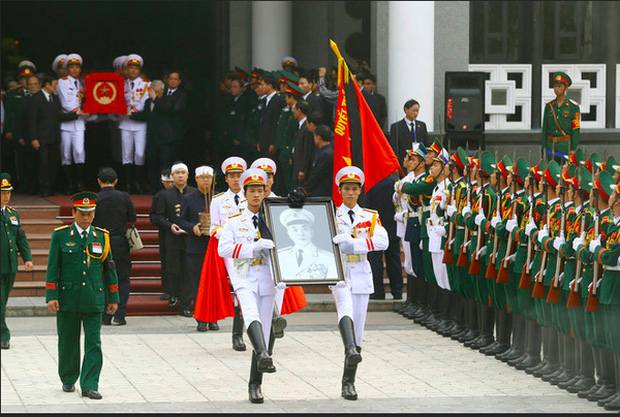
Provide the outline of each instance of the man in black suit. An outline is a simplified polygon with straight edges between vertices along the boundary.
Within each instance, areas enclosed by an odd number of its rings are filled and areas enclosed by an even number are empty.
[[[406,150],[412,148],[412,143],[420,142],[428,148],[432,143],[428,135],[427,128],[425,123],[417,120],[420,108],[420,104],[415,100],[411,99],[406,102],[404,106],[405,118],[391,125],[390,132],[390,143],[401,164],[402,170],[406,172],[406,168],[402,165],[406,154]]]
[[[279,82],[272,74],[267,74],[261,81],[261,87],[266,99],[265,104],[261,111],[261,121],[259,131],[259,137],[258,150],[263,156],[275,159],[277,158],[274,142],[276,134],[276,129],[281,111],[285,104],[284,100],[280,97],[277,91],[279,88]]]
[[[294,115],[299,124],[298,129],[294,136],[294,142],[293,153],[291,162],[292,168],[292,177],[293,183],[296,187],[304,183],[309,177],[310,171],[316,148],[314,143],[313,134],[318,118],[308,121],[309,104],[305,101],[299,101],[293,108]]]
[[[40,193],[44,198],[52,194],[52,184],[56,183],[56,177],[60,160],[59,146],[60,142],[60,121],[75,120],[82,113],[80,109],[76,112],[68,113],[62,112],[60,102],[56,94],[58,80],[49,75],[43,75],[42,80],[42,89],[33,96],[28,118],[28,141],[36,153],[39,176]]]
[[[171,175],[175,186],[164,191],[158,200],[158,204],[151,216],[152,223],[166,230],[164,237],[166,241],[166,270],[169,283],[170,298],[169,302],[171,307],[176,307],[181,303],[180,308],[181,316],[192,317],[190,302],[191,302],[191,287],[187,271],[185,259],[185,252],[186,248],[184,235],[188,234],[179,225],[182,197],[195,192],[196,188],[187,185],[188,169],[184,163],[178,162],[171,167]]]
[[[396,234],[396,222],[394,221],[395,207],[392,201],[395,180],[389,175],[366,192],[366,208],[377,210],[384,226],[388,233],[389,239],[389,247],[384,251],[374,251],[368,253],[368,260],[371,266],[374,285],[374,293],[369,297],[372,299],[385,299],[385,291],[383,281],[383,257],[385,256],[386,267],[388,276],[390,281],[391,294],[395,300],[402,299],[403,287],[402,265],[400,259],[400,242],[399,238]]]
[[[27,78],[27,88],[24,93],[24,97],[17,102],[18,110],[15,115],[15,132],[18,139],[17,146],[17,157],[19,177],[19,189],[29,194],[35,194],[37,191],[37,174],[36,153],[29,143],[29,115],[32,104],[33,96],[41,90],[41,84],[40,80],[37,76],[33,75]]]
[[[314,142],[317,148],[312,165],[311,172],[309,179],[302,185],[309,194],[314,197],[332,197],[332,192],[334,152],[332,143],[333,133],[326,125],[318,125],[314,132]]]
[[[365,95],[370,108],[383,131],[386,129],[387,111],[387,104],[384,96],[375,92],[376,86],[376,76],[372,74],[367,74],[363,82],[363,91],[367,91],[368,95]]]
[[[314,114],[318,116],[318,124],[325,124],[325,108],[322,98],[312,90],[313,86],[312,77],[308,74],[302,74],[299,79],[298,86],[305,92],[301,99],[308,102],[310,109],[309,114]]]
[[[161,102],[159,105],[165,117],[165,121],[171,134],[172,152],[171,158],[169,162],[174,159],[185,158],[187,161],[187,156],[193,156],[194,149],[184,149],[185,119],[185,111],[187,103],[187,94],[181,87],[182,80],[180,71],[176,70],[172,70],[167,73],[164,79],[166,85]]]
[[[170,284],[167,276],[166,267],[166,255],[165,236],[168,230],[160,226],[158,228],[159,254],[161,262],[160,266],[161,268],[161,285],[162,293],[161,300],[170,300]],[[174,183],[170,175],[170,168],[166,168],[161,171],[160,178],[162,188],[154,195],[151,206],[150,213],[150,220],[152,224],[156,224],[155,218],[158,205],[163,193],[168,189],[174,187]]]
[[[245,159],[249,156],[246,153],[246,127],[248,117],[252,103],[250,95],[246,90],[240,77],[234,76],[230,82],[230,95],[226,100],[226,110],[223,122],[223,137],[219,147],[220,154],[217,160],[222,161],[228,157],[237,155]]]

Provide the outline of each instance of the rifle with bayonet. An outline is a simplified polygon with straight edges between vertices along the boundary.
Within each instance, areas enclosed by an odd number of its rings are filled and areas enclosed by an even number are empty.
[[[556,255],[555,273],[552,284],[549,290],[546,301],[549,303],[558,304],[560,299],[560,292],[561,278],[564,268],[564,263],[559,249]],[[565,209],[565,193],[567,186],[564,180],[560,180],[561,213],[561,223],[559,235],[560,239],[565,237],[565,229],[567,213]],[[567,165],[564,169],[568,169]]]
[[[600,265],[593,253],[593,277],[592,282],[590,285],[586,307],[586,312],[597,312],[599,309],[598,288],[598,283],[600,279]],[[600,234],[600,214],[598,200],[598,194],[599,192],[595,185],[593,185],[593,206],[595,211],[594,230],[593,240],[594,239],[598,238]]]
[[[447,239],[444,248],[444,254],[442,260],[443,264],[453,264],[453,247],[454,231],[455,227],[454,222],[453,223],[449,217],[447,220],[449,223]],[[455,189],[455,183],[453,177],[454,165],[451,157],[448,163],[449,171],[450,186],[449,205],[454,205]],[[450,141],[448,138],[448,154],[450,154]]]
[[[476,246],[472,255],[472,258],[468,272],[471,275],[479,275],[481,271],[481,260],[479,252],[480,252],[482,244],[482,229],[481,225],[478,226],[477,235]],[[480,192],[478,204],[478,213],[484,213],[483,203],[484,199],[485,190],[483,186],[483,180],[482,167],[481,160],[478,167],[479,187],[479,192]],[[481,151],[479,148],[479,158],[482,159]]]
[[[497,226],[494,231],[493,240],[493,249],[491,254],[489,258],[489,263],[487,269],[485,273],[485,278],[496,280],[497,279],[498,271],[496,267],[497,253],[499,244],[499,240],[497,230]],[[496,165],[496,169],[495,173],[496,177],[496,192],[499,197],[496,203],[497,210],[495,215],[501,218],[501,214],[502,204],[503,199],[500,180],[502,174],[499,169],[499,163],[497,160],[497,148],[495,154]]]
[[[469,263],[468,256],[468,247],[471,243],[469,228],[465,226],[464,234],[464,238],[457,261],[457,267],[467,267]],[[467,197],[466,204],[470,206],[471,200],[471,188],[472,190],[471,181],[471,164],[468,160],[467,171]],[[469,142],[467,142],[467,146],[466,153],[469,154]]]
[[[536,273],[534,286],[531,297],[535,298],[544,298],[544,277],[547,265],[548,252],[544,250],[541,250],[541,261],[539,271]],[[544,200],[546,216],[546,226],[549,231],[551,227],[550,220],[550,208],[548,198],[548,183],[543,172],[542,176]],[[553,148],[552,152],[554,155],[555,146],[555,142],[553,142]],[[547,160],[547,169],[549,168],[549,163]]]
[[[513,241],[511,232],[508,232],[508,237],[506,249],[504,257],[501,262],[497,277],[497,283],[506,284],[509,282],[510,267],[509,257],[513,255],[514,249]],[[512,173],[512,197],[510,213],[510,217],[518,218],[516,213],[517,205],[517,178],[518,174],[517,172],[516,149],[514,150],[512,164],[513,162]]]
[[[583,274],[583,265],[581,260],[577,255],[575,277],[569,295],[567,303],[567,308],[576,308],[581,306],[580,282]],[[580,235],[581,239],[585,239],[586,213],[585,200],[582,203],[582,209],[580,214],[581,218],[580,227]],[[578,180],[578,184],[580,185],[582,180],[581,177],[581,171],[577,170]],[[577,187],[577,192],[579,192],[579,187]]]

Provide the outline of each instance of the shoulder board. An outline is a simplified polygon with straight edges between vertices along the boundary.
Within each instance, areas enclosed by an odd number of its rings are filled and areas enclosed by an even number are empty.
[[[69,227],[71,225],[65,225],[61,226],[57,228],[54,229],[54,231],[58,231]]]
[[[16,211],[12,206],[8,206],[8,204],[6,207],[9,213],[10,212]]]
[[[67,77],[63,77],[62,80],[66,80],[69,78]]]
[[[374,213],[378,213],[378,211],[373,209],[364,208],[363,210],[374,214]]]
[[[95,226],[95,229],[99,230],[105,233],[109,233],[109,231],[107,229],[98,227]]]
[[[572,99],[569,99],[570,102],[575,105],[579,106],[579,103],[576,101]]]
[[[241,215],[240,211],[239,213],[236,213],[228,216],[229,219],[232,218],[236,217]]]
[[[221,192],[219,193],[214,196],[213,197],[213,198],[218,197],[224,194],[226,192]]]

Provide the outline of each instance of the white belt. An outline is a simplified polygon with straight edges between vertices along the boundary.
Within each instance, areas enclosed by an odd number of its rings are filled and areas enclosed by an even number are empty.
[[[407,217],[407,218],[416,217],[419,221],[422,217],[422,213],[419,213],[418,211],[414,211],[412,212],[408,212]]]
[[[345,259],[349,262],[362,262],[367,260],[367,255],[365,254],[354,254],[350,255],[345,255]]]
[[[620,267],[616,266],[605,266],[605,270],[609,271],[613,271],[620,272]]]
[[[426,225],[429,226],[438,226],[443,227],[444,225],[444,219],[440,218],[438,220],[434,220],[430,218],[429,217],[426,221]]]

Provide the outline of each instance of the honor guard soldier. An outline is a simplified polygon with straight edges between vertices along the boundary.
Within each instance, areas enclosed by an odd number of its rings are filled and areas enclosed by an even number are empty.
[[[11,196],[13,188],[10,182],[11,178],[10,174],[6,173],[2,173],[0,178],[1,190],[1,210],[0,237],[1,263],[1,309],[1,349],[10,349],[10,332],[5,322],[6,308],[8,297],[13,287],[18,267],[18,251],[25,263],[25,271],[31,271],[34,267],[30,247],[25,233],[21,225],[19,214],[14,208],[8,206]]]
[[[244,195],[244,191],[240,182],[240,177],[247,167],[246,161],[239,157],[232,156],[223,161],[221,169],[225,176],[225,180],[229,188],[225,192],[215,195],[212,201],[210,209],[210,218],[211,222],[210,231],[210,235],[215,237],[219,240],[221,236],[222,229],[231,215],[242,212],[248,206]],[[235,316],[233,321],[232,334],[232,339],[233,349],[239,351],[245,351],[246,347],[243,338],[243,331],[244,323],[241,309],[239,307],[237,299],[233,296]],[[223,259],[230,278],[231,271],[233,267],[231,260],[223,257]]]
[[[579,145],[580,131],[580,112],[579,105],[576,101],[567,98],[566,93],[567,89],[571,86],[572,82],[571,78],[564,72],[556,72],[553,76],[553,87],[556,98],[545,105],[543,118],[542,133],[542,147],[544,152],[559,161],[563,160],[565,156],[575,152]]]
[[[344,370],[342,380],[341,396],[348,400],[356,400],[358,396],[354,384],[358,364],[362,361],[361,352],[369,297],[374,291],[372,272],[367,257],[368,252],[386,250],[389,244],[388,233],[382,225],[377,212],[373,210],[363,209],[357,204],[365,178],[364,173],[358,167],[348,166],[339,170],[334,178],[344,203],[336,209],[336,224],[338,234],[333,238],[333,242],[339,245],[343,255],[346,279],[330,287],[336,302],[339,327],[345,350]]]
[[[53,61],[52,68],[53,72],[60,78],[61,78],[65,77],[68,73],[68,69],[64,67],[64,63],[68,55],[64,54],[58,54]]]
[[[46,300],[49,311],[56,313],[58,338],[58,369],[64,392],[73,392],[79,375],[82,395],[91,399],[102,399],[98,386],[103,360],[100,335],[102,315],[107,297],[108,303],[106,313],[114,314],[118,307],[118,280],[110,247],[109,236],[106,230],[91,226],[95,214],[97,194],[90,192],[82,192],[72,196],[74,223],[57,228],[52,234],[46,274]],[[80,329],[84,326],[84,356],[80,372]]]
[[[252,403],[262,403],[264,399],[261,390],[263,372],[272,373],[276,371],[271,357],[275,340],[272,328],[272,320],[273,308],[276,292],[285,288],[285,284],[279,284],[279,288],[275,286],[269,252],[275,246],[267,231],[260,213],[260,207],[265,197],[266,174],[260,169],[254,168],[242,173],[240,179],[244,192],[248,198],[246,207],[239,213],[230,215],[220,234],[218,250],[219,254],[230,261],[229,277],[244,315],[247,333],[253,347],[249,385],[249,398]]]
[[[83,86],[79,78],[81,73],[83,61],[80,55],[73,53],[68,55],[63,64],[63,68],[67,69],[68,74],[59,80],[57,92],[61,103],[63,113],[77,113],[80,117],[73,120],[61,122],[61,143],[60,148],[62,168],[68,184],[68,194],[74,193],[78,189],[83,189],[85,158],[84,138],[86,121],[82,108],[84,96]],[[75,172],[72,172],[71,165],[75,165]],[[77,186],[74,180],[77,176]]]
[[[144,182],[146,175],[144,171],[145,161],[147,126],[147,121],[135,120],[128,116],[142,112],[146,101],[149,97],[148,93],[150,81],[141,77],[141,69],[144,62],[141,56],[136,54],[129,54],[125,61],[127,79],[125,81],[125,100],[127,107],[127,117],[123,117],[118,124],[121,132],[122,148],[122,160],[125,184],[124,191],[142,194],[141,182]]]

